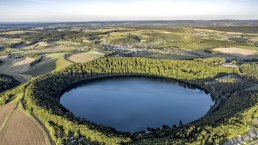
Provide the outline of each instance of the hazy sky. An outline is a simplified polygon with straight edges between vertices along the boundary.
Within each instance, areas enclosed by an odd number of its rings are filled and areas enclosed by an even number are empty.
[[[36,22],[40,21],[43,22],[66,21],[91,21],[124,20],[171,20],[194,19],[205,19],[203,20],[212,19],[258,19],[258,0],[0,0],[0,22],[23,22],[32,21]]]

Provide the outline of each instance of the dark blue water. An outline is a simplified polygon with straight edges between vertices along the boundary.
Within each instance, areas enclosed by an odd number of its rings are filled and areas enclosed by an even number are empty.
[[[78,116],[99,124],[112,127],[119,131],[130,132],[135,132],[145,130],[149,127],[154,128],[160,127],[165,124],[171,127],[175,124],[178,125],[181,119],[184,124],[189,123],[198,119],[205,115],[213,104],[214,104],[209,94],[206,93],[202,90],[185,88],[176,81],[159,78],[137,77],[116,77],[114,78],[109,78],[86,81],[82,84],[75,86],[63,94],[60,101],[62,105]]]

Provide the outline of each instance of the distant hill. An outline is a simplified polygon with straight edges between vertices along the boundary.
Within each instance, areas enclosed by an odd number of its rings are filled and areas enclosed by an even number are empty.
[[[0,22],[0,28],[3,29],[11,28],[15,27],[20,28],[29,28],[36,27],[55,28],[59,27],[76,26],[90,26],[94,27],[111,26],[127,26],[131,27],[131,26],[135,27],[144,26],[258,26],[258,20],[174,20],[170,21],[106,21],[100,22],[102,21],[84,22],[54,22],[56,23],[50,22],[9,22]]]

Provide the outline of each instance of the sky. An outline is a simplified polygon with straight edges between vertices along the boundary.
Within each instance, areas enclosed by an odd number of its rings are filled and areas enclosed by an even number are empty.
[[[68,22],[91,21],[112,21],[135,20],[207,20],[230,19],[239,19],[243,20],[258,19],[258,0],[0,0],[0,22]]]

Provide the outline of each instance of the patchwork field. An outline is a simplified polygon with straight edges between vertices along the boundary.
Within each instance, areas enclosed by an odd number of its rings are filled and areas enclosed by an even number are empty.
[[[22,83],[26,82],[32,78],[32,76],[27,74],[23,74],[26,73],[30,68],[30,63],[31,63],[35,60],[31,58],[19,59],[7,58],[6,56],[2,56],[1,58],[0,56],[0,61],[1,59],[3,63],[0,66],[0,73],[1,73],[13,76],[14,78]]]
[[[238,55],[242,56],[246,56],[244,57],[248,56],[253,55],[257,53],[257,51],[253,50],[246,49],[240,48],[231,47],[229,48],[217,48],[213,49],[214,51],[222,53],[230,54],[240,56]]]
[[[10,75],[14,77],[14,79],[15,79],[22,83],[22,84],[25,83],[31,79],[32,79],[32,76],[28,74],[18,74],[10,73],[6,75]]]
[[[20,61],[15,62],[11,68],[10,68],[9,72],[16,73],[23,73],[27,72],[30,68],[30,64],[35,61],[35,59],[27,57],[26,58]]]
[[[64,58],[65,57],[65,53],[52,53],[54,54],[49,54],[44,57],[41,62],[34,66],[28,70],[27,74],[29,74],[33,76],[37,76],[43,74],[49,73],[55,70],[59,70],[64,68],[73,63],[69,61]]]

